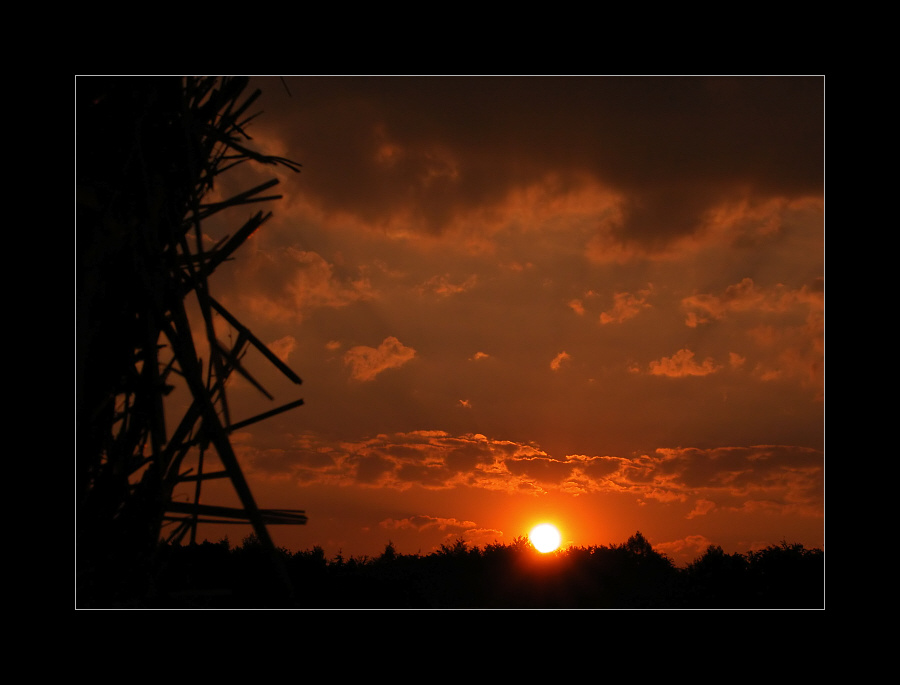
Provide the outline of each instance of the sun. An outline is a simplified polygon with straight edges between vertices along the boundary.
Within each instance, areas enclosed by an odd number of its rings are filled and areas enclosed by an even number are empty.
[[[545,523],[537,526],[532,529],[529,534],[529,538],[533,546],[541,553],[547,553],[555,550],[561,545],[561,535],[558,529],[550,523]]]

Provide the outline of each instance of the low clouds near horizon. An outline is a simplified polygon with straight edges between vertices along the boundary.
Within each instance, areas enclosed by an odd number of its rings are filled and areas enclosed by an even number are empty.
[[[268,462],[275,466],[273,476],[295,473],[306,487],[317,482],[347,486],[356,485],[403,490],[416,485],[427,489],[470,488],[539,495],[550,490],[575,494],[627,492],[647,500],[695,502],[689,518],[705,514],[714,508],[752,511],[762,508],[774,511],[814,513],[822,502],[823,467],[820,450],[784,445],[708,448],[658,448],[654,452],[630,457],[575,455],[554,457],[535,445],[492,439],[480,434],[452,435],[442,431],[417,431],[410,433],[382,435],[360,442],[332,444],[308,435],[298,445],[279,454],[277,464],[268,461],[265,453],[245,444],[243,452],[259,476],[265,474]]]

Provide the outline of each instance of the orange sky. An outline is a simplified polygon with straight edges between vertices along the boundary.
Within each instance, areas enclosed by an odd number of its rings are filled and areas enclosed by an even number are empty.
[[[275,216],[212,277],[211,291],[304,379],[300,389],[283,382],[262,362],[248,364],[276,397],[275,406],[243,381],[230,386],[235,421],[302,396],[305,406],[235,434],[233,441],[260,506],[306,509],[308,526],[271,528],[275,541],[294,550],[323,545],[328,555],[377,555],[390,539],[401,553],[425,552],[460,537],[475,544],[510,541],[543,519],[557,523],[567,544],[618,544],[639,529],[655,547],[685,564],[712,543],[737,553],[783,540],[824,547],[824,82],[823,78],[284,78],[256,78],[262,112],[249,129],[255,148],[301,162],[302,174],[273,168],[236,170],[218,192],[228,195],[277,174],[283,199],[269,205]],[[205,227],[212,239],[234,230],[245,217],[239,210],[230,223]],[[209,528],[202,532],[213,541],[227,533],[235,544],[249,531]]]

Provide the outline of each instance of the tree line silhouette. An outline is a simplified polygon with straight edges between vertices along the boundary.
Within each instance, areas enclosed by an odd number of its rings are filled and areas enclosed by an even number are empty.
[[[272,569],[271,559],[257,537],[250,535],[234,548],[227,539],[190,545],[160,544],[151,590],[144,598],[119,598],[120,606],[139,608],[487,609],[824,609],[824,551],[785,542],[756,551],[729,554],[714,544],[684,568],[677,567],[669,557],[655,550],[639,531],[622,544],[570,548],[547,554],[538,553],[524,536],[510,544],[493,543],[483,548],[468,545],[462,538],[427,555],[399,553],[390,541],[377,557],[345,557],[340,553],[329,560],[320,546],[293,553],[283,547],[278,550],[293,586],[293,597],[286,596]]]

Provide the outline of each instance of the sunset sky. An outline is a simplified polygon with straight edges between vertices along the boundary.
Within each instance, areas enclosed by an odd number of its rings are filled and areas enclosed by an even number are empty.
[[[307,526],[270,528],[276,543],[295,551],[321,545],[328,555],[378,555],[391,540],[399,552],[426,554],[461,537],[471,544],[508,543],[543,520],[557,524],[567,545],[621,544],[638,529],[658,549],[684,565],[714,543],[733,553],[786,541],[824,548],[824,79],[820,77],[705,78],[559,77],[271,77],[250,81],[264,92],[249,130],[254,148],[300,162],[302,173],[268,167],[235,170],[216,192],[226,196],[277,175],[284,198],[267,206],[275,215],[211,279],[211,292],[304,379],[294,387],[250,352],[246,363],[277,400],[272,403],[241,379],[230,385],[234,421],[302,397],[305,406],[233,434],[233,442],[259,506],[306,509]],[[211,240],[235,231],[256,206],[205,227]],[[202,536],[239,542],[248,529],[207,528]]]

